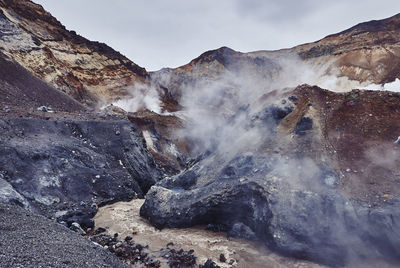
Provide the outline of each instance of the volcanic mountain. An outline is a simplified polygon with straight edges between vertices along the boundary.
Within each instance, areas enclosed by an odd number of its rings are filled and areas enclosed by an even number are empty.
[[[181,93],[181,85],[198,78],[203,77],[214,79],[227,71],[245,71],[250,72],[254,75],[270,78],[276,76],[280,69],[279,59],[290,57],[297,57],[303,62],[308,63],[308,67],[315,67],[314,70],[322,68],[320,75],[332,75],[365,85],[372,83],[381,84],[392,82],[399,77],[400,70],[399,66],[400,62],[399,55],[400,14],[390,18],[378,21],[372,21],[359,24],[342,32],[328,36],[316,42],[300,45],[293,48],[274,51],[259,51],[247,53],[238,52],[226,47],[206,52],[186,65],[173,69],[165,69],[151,74],[156,79],[163,73],[168,74],[167,83],[161,83],[164,87],[169,89],[170,93],[178,98]],[[358,85],[353,82],[350,86]]]
[[[261,240],[270,247],[286,255],[309,259],[333,266],[379,264],[382,259],[398,262],[399,237],[391,231],[396,229],[400,188],[398,183],[399,100],[399,93],[353,89],[394,82],[399,76],[399,14],[388,19],[363,23],[337,34],[329,36],[319,41],[284,50],[241,53],[226,47],[204,53],[186,65],[175,69],[164,69],[149,75],[183,108],[176,115],[183,114],[188,126],[180,137],[192,144],[193,153],[201,155],[192,161],[181,174],[162,180],[152,187],[140,212],[157,227],[183,227],[205,224],[234,236]],[[302,83],[327,86],[330,91]]]
[[[87,230],[93,227],[93,218],[99,206],[135,198],[145,198],[140,214],[158,228],[206,225],[208,229],[227,232],[228,236],[254,240],[285,256],[309,260],[330,266],[398,266],[400,262],[399,210],[400,94],[396,92],[364,90],[400,80],[400,14],[384,20],[363,23],[315,42],[277,51],[238,52],[226,47],[206,52],[182,67],[149,73],[106,45],[88,40],[67,29],[40,6],[29,1],[0,0],[0,182],[0,202],[12,204],[1,206],[0,213],[2,217],[16,205],[53,219],[70,228],[78,230],[77,225]],[[27,266],[30,252],[19,260],[5,259],[14,252],[0,256],[0,264]],[[145,94],[161,107],[152,111],[148,103],[139,101]],[[25,222],[27,215],[18,207],[15,218]],[[59,231],[60,226],[46,223],[53,232],[65,234],[65,230]],[[105,256],[101,248],[96,248],[90,256]],[[28,234],[27,224],[20,224],[24,229],[17,233]],[[7,223],[1,231],[13,229]],[[35,222],[46,222],[40,216]]]

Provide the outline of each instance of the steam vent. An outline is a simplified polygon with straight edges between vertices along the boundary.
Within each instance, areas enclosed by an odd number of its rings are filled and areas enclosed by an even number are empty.
[[[318,41],[280,50],[262,50],[244,53],[225,47],[205,52],[185,65],[150,72],[104,43],[91,41],[64,26],[37,2],[66,14],[61,1],[0,0],[0,267],[169,267],[178,268],[255,267],[400,267],[400,15],[362,23]],[[130,26],[153,38],[163,37],[155,25],[136,18]],[[93,14],[114,5],[105,1],[91,1],[93,10],[86,10],[88,16],[73,21],[91,26]],[[103,39],[116,40],[120,25],[111,18],[104,18],[116,34]],[[157,21],[158,8],[151,7],[146,15]],[[194,30],[184,38],[197,40],[203,32]],[[168,35],[180,30],[171,22],[164,21],[171,27]],[[126,5],[140,7],[139,1],[126,1]],[[90,1],[79,7],[76,1],[71,1],[76,9],[84,8]],[[134,35],[138,44],[142,35]],[[214,39],[210,32],[205,39]],[[119,16],[128,23],[130,18]],[[165,7],[166,15],[172,9]]]

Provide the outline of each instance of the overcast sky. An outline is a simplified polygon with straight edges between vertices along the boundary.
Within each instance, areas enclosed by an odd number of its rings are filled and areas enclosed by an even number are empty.
[[[271,50],[290,47],[303,43],[315,41],[329,35],[346,29],[360,22],[389,17],[400,12],[400,0],[364,0],[360,1],[342,0],[206,0],[51,0],[34,0],[50,12],[70,30],[74,30],[81,35],[89,39],[104,42],[122,53],[136,63],[150,71],[157,70],[163,67],[176,67],[185,64],[205,51],[225,46],[244,52],[259,50]]]

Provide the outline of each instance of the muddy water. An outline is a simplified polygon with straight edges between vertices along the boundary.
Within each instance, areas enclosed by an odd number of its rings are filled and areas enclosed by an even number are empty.
[[[109,235],[118,233],[122,239],[128,235],[133,237],[135,242],[145,245],[149,245],[149,249],[154,250],[165,248],[168,243],[172,242],[178,248],[182,248],[185,250],[193,249],[197,258],[197,264],[204,263],[208,258],[212,258],[216,263],[222,267],[309,267],[324,267],[313,263],[286,258],[278,255],[270,251],[260,244],[239,239],[232,239],[228,240],[225,233],[217,233],[205,230],[201,227],[196,227],[181,229],[168,229],[158,230],[153,227],[144,219],[139,216],[139,210],[144,201],[142,198],[128,202],[121,202],[100,208],[95,218],[96,228],[101,227],[106,228]],[[219,261],[220,254],[224,254],[227,260],[225,263]],[[230,266],[228,262],[234,262]]]

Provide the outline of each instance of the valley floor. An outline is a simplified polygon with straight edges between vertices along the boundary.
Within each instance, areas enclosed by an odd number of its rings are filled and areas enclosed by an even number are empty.
[[[263,267],[280,268],[309,267],[313,268],[322,267],[326,267],[313,263],[284,257],[270,251],[266,247],[255,242],[250,242],[245,240],[233,238],[227,239],[226,234],[205,230],[203,226],[199,226],[190,228],[178,229],[166,228],[162,230],[158,230],[152,226],[138,214],[144,199],[135,199],[129,202],[120,202],[100,208],[94,219],[96,228],[102,227],[107,229],[107,234],[112,235],[117,232],[122,240],[127,236],[132,236],[135,242],[144,245],[148,245],[150,250],[159,250],[166,247],[172,242],[174,248],[181,249],[187,251],[193,249],[198,263],[205,263],[207,259],[211,259],[221,267]],[[222,253],[226,259],[225,263],[219,260]]]

